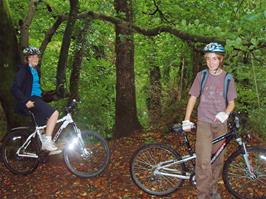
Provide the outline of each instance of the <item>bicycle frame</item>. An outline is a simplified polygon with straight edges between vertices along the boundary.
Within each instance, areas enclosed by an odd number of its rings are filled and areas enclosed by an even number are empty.
[[[46,125],[42,126],[36,126],[36,127],[33,133],[29,135],[25,142],[22,145],[16,152],[17,156],[21,157],[25,157],[38,158],[38,155],[34,153],[24,153],[26,152],[21,153],[22,150],[28,147],[31,142],[31,140],[33,137],[34,139],[36,135],[40,137],[39,138],[41,137],[41,133],[46,127]],[[75,123],[72,118],[71,113],[67,113],[65,116],[58,120],[57,119],[57,124],[61,122],[63,122],[53,138],[53,141],[56,142],[63,131],[69,124],[72,124],[75,132],[77,132],[78,137],[80,138],[81,136],[81,134],[80,130]],[[78,139],[81,141],[82,147],[84,144],[82,139]]]
[[[189,154],[181,157],[181,160],[174,159],[159,163],[154,171],[155,176],[156,175],[160,175],[174,177],[181,179],[191,179],[191,177],[193,173],[187,172],[184,174],[177,173],[177,170],[169,168],[172,166],[176,164],[180,164],[196,159],[196,155],[194,151],[193,151],[186,134],[184,132],[184,141],[188,150]],[[231,140],[235,138],[239,146],[243,147],[243,156],[249,172],[250,177],[252,178],[256,178],[255,173],[254,175],[253,169],[248,159],[248,153],[246,149],[245,143],[241,140],[243,139],[239,137],[238,138],[236,128],[233,128],[230,132],[220,136],[216,138],[212,141],[212,145],[217,143],[223,141],[222,143],[213,155],[212,154],[211,160],[211,164],[213,164],[225,149],[227,146],[231,141]],[[192,167],[195,167],[194,163]],[[167,173],[167,171],[169,172],[171,173]]]

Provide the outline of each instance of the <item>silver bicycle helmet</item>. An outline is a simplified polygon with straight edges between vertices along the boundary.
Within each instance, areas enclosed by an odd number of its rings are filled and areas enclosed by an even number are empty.
[[[225,53],[225,49],[224,48],[221,44],[213,42],[212,42],[208,44],[204,47],[203,51],[206,52],[204,53],[211,52],[216,53],[220,53],[224,54]]]
[[[23,54],[26,56],[33,55],[40,55],[41,53],[39,49],[35,47],[31,46],[28,47],[23,50]]]

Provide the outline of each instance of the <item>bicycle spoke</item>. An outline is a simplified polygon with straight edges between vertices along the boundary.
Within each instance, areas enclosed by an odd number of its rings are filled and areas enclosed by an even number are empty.
[[[247,149],[249,154],[248,160],[249,160],[251,167],[253,171],[251,174],[246,165],[244,159],[240,150],[229,157],[225,164],[225,167],[223,175],[225,183],[225,185],[231,194],[238,198],[257,199],[262,198],[266,198],[266,192],[261,190],[266,190],[266,161],[260,158],[260,154],[266,154],[266,150],[259,148],[253,148],[251,147]]]
[[[11,172],[15,174],[19,174],[23,175],[32,173],[37,167],[39,162],[38,160],[38,156],[36,153],[37,146],[33,137],[31,139],[27,140],[27,139],[30,134],[30,133],[18,130],[11,133],[7,136],[3,142],[2,151],[4,164]],[[21,148],[23,144],[24,148]],[[18,151],[20,148],[20,152]]]
[[[108,164],[110,156],[110,152],[109,149],[108,144],[104,138],[98,134],[94,132],[88,131],[83,131],[81,135],[82,135],[82,140],[76,144],[74,148],[68,149],[67,147],[64,151],[64,159],[67,166],[70,171],[74,174],[80,177],[92,177],[97,175],[101,173],[105,169]]]
[[[174,170],[175,171],[181,170],[181,174],[183,170],[182,164],[172,164],[169,168],[166,166],[174,161],[169,161],[177,158],[174,152],[169,148],[163,145],[158,145],[149,145],[145,146],[136,153],[133,157],[131,165],[131,174],[132,178],[137,185],[145,191],[152,194],[159,195],[164,195],[172,192],[180,186],[181,186],[183,180],[181,180],[173,176],[168,176],[168,174],[172,174]],[[160,168],[163,163],[164,167]],[[156,171],[160,171],[157,173]]]

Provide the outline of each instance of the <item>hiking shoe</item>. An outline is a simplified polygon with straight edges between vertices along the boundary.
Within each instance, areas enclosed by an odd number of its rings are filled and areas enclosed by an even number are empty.
[[[212,195],[212,199],[222,199],[221,195],[218,193],[213,193]]]
[[[58,149],[55,145],[53,141],[51,140],[46,139],[46,140],[43,141],[42,146],[42,150],[53,151],[59,150]]]

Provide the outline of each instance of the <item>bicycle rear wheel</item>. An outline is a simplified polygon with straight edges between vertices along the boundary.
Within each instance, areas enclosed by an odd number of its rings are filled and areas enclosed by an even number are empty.
[[[87,178],[96,176],[103,172],[107,166],[109,162],[110,156],[110,152],[108,144],[106,140],[101,136],[97,133],[90,131],[82,131],[81,133],[82,139],[84,143],[84,147],[80,142],[74,140],[78,138],[73,139],[74,141],[68,143],[64,149],[64,158],[67,168],[74,174],[80,177]],[[78,142],[74,145],[72,144]]]
[[[150,145],[145,145],[137,150],[133,155],[131,160],[130,167],[130,171],[131,177],[135,184],[144,191],[150,194],[161,196],[169,194],[173,192],[181,186],[182,186],[183,180],[173,176],[175,174],[184,175],[184,171],[185,167],[183,163],[179,164],[176,163],[171,165],[166,168],[162,168],[158,170],[158,167],[168,164],[181,159],[181,156],[173,149],[169,146],[160,144],[148,144]],[[156,174],[156,171],[163,172]]]
[[[27,132],[22,130],[18,130],[12,132],[6,136],[3,142],[2,147],[2,157],[4,164],[12,173],[22,175],[26,175],[31,173],[37,168],[39,163],[38,158],[38,157],[32,158],[34,157],[23,157],[18,155],[17,152],[20,147],[24,144],[31,132]],[[37,147],[36,138],[31,138],[33,139],[29,140],[27,146],[21,150],[20,154],[25,155],[30,154],[34,154],[36,157]]]
[[[249,172],[243,157],[243,150],[239,150],[233,153],[226,161],[224,166],[223,175],[223,179],[226,187],[229,192],[237,198],[242,199],[261,199],[266,198],[266,149],[254,147],[248,147],[247,150],[249,154],[248,158],[254,173],[256,177],[252,178],[249,174]]]

